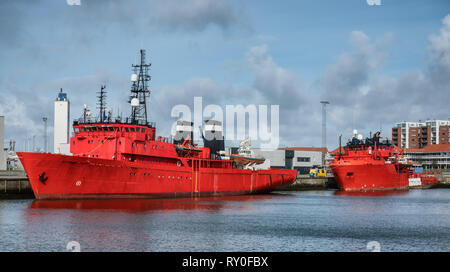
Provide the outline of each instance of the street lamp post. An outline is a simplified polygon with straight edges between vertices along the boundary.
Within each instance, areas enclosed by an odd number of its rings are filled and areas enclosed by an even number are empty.
[[[47,152],[47,117],[43,117],[42,119],[44,123],[44,152]]]
[[[320,102],[322,105],[322,148],[326,148],[327,147],[326,144],[326,105],[329,104],[329,101],[320,101]],[[326,154],[322,153],[322,166],[325,166],[325,155]]]

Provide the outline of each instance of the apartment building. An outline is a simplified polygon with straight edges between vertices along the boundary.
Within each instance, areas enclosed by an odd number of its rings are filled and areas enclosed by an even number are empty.
[[[401,122],[396,124],[392,129],[392,140],[393,144],[399,147],[404,148],[423,148],[428,145],[445,144],[450,143],[449,133],[450,129],[450,119],[448,120],[428,120],[424,122],[421,121],[417,122]]]

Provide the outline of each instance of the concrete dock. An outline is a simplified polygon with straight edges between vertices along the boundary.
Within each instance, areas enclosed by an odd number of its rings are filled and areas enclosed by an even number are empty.
[[[299,176],[292,185],[289,186],[283,189],[284,190],[292,191],[303,190],[317,190],[328,189],[332,188],[333,189],[337,189],[336,184],[333,176],[321,177],[312,178],[308,176]]]
[[[337,189],[337,186],[333,176],[321,177],[312,178],[308,176],[304,175],[305,176],[299,176],[293,184],[283,189],[286,190],[294,191],[299,190],[311,190],[332,189]],[[444,172],[443,174],[438,176],[438,184],[433,188],[450,188],[450,172]]]
[[[35,198],[31,188],[28,178],[24,172],[0,172],[0,199],[19,198]]]
[[[437,186],[435,187],[440,188],[450,188],[450,172],[448,172],[438,177],[438,179],[439,181]]]

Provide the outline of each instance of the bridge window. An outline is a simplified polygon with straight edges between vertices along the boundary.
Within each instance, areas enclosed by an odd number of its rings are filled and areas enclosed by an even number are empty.
[[[81,130],[83,132],[85,132],[86,131],[84,127],[82,127]]]
[[[74,130],[76,134],[77,133],[79,132],[79,128],[75,128]]]
[[[130,128],[131,133],[132,132],[135,132],[135,128]]]
[[[142,132],[144,133],[145,132],[145,128],[142,128]]]
[[[140,128],[138,126],[136,129],[137,132],[140,132]]]
[[[92,131],[97,131],[97,128],[96,127],[92,127]]]
[[[126,126],[125,131],[128,132],[129,132],[129,130]]]

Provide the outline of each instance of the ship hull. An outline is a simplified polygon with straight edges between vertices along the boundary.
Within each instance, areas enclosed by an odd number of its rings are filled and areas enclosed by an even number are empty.
[[[329,165],[334,175],[337,184],[339,188],[345,191],[358,191],[381,190],[407,190],[409,185],[408,178],[408,171],[398,172],[393,164],[385,164],[381,161],[373,162],[369,162],[362,160],[360,161],[354,161],[350,163],[341,162],[338,164]]]
[[[94,199],[165,198],[219,196],[265,193],[281,188],[293,183],[296,177],[296,170],[281,170],[277,169],[261,170],[218,168],[193,168],[174,165],[158,164],[154,165],[145,163],[112,160],[44,153],[18,153],[30,181],[36,199]]]

